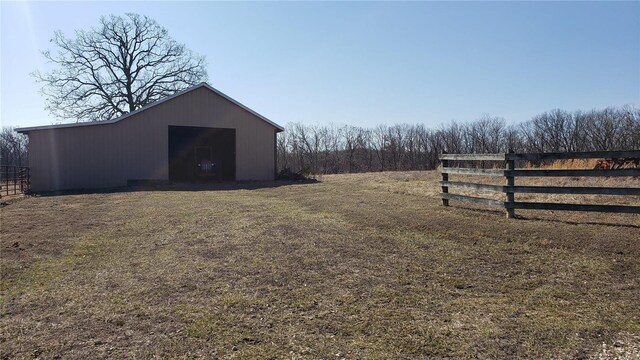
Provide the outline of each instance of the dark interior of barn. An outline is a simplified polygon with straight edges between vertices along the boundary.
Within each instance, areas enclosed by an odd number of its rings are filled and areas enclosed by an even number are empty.
[[[236,166],[235,161],[235,129],[176,126],[169,126],[169,181],[192,182],[225,181],[235,181]]]

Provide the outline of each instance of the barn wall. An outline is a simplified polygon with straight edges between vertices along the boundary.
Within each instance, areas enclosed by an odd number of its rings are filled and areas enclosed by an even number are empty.
[[[29,160],[31,170],[33,191],[48,191],[70,189],[85,189],[124,186],[129,179],[144,180],[168,180],[168,125],[227,128],[236,128],[236,180],[272,180],[274,176],[275,128],[271,125],[212,91],[203,87],[186,93],[115,123],[107,124],[30,131]]]

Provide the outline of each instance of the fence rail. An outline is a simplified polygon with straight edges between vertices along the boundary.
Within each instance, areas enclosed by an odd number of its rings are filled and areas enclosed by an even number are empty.
[[[508,219],[515,217],[515,209],[573,211],[628,213],[640,214],[640,206],[624,205],[580,204],[536,202],[515,202],[515,194],[519,193],[542,194],[587,194],[610,195],[640,195],[640,188],[620,187],[580,187],[538,186],[518,186],[514,183],[517,177],[640,177],[640,170],[637,166],[640,155],[640,150],[624,151],[573,152],[561,153],[528,153],[480,154],[450,154],[444,153],[440,155],[442,180],[440,184],[442,189],[441,197],[443,206],[449,206],[449,200],[460,201],[500,207],[504,208]],[[515,161],[534,161],[567,160],[571,159],[602,159],[614,161],[621,159],[632,159],[632,163],[636,164],[636,168],[618,169],[570,169],[565,170],[547,169],[515,169]],[[463,175],[499,177],[505,177],[505,186],[470,182],[450,181],[449,175]],[[504,169],[491,169],[456,167],[450,166],[453,161],[504,161]],[[448,193],[450,188],[466,189],[502,193],[506,195],[505,201],[465,195]]]
[[[28,167],[0,165],[0,198],[4,195],[6,196],[14,194],[25,194],[29,192],[30,188],[30,171]]]

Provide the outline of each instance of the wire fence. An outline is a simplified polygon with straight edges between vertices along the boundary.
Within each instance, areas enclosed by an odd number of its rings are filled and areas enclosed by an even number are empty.
[[[4,194],[4,196],[29,193],[30,188],[30,171],[28,167],[4,165],[0,165],[0,199]]]

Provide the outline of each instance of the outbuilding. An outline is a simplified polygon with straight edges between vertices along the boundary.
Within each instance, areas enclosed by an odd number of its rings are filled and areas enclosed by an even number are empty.
[[[29,164],[31,175],[31,190],[37,192],[118,187],[139,181],[173,181],[180,182],[273,180],[276,172],[276,136],[283,128],[207,84],[202,83],[112,120],[20,128],[16,131],[29,135]]]

